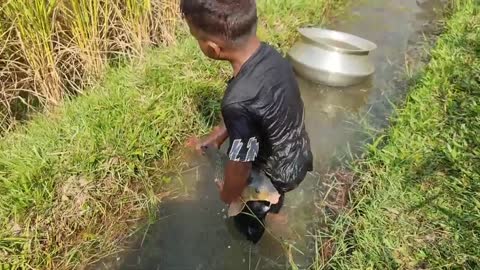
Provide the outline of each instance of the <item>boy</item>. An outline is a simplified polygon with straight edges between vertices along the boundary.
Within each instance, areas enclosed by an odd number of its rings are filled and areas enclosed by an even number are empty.
[[[219,148],[229,137],[228,160],[225,167],[223,184],[219,184],[221,200],[228,204],[239,198],[253,172],[267,176],[281,195],[278,204],[269,207],[269,213],[277,214],[283,204],[284,194],[296,188],[304,179],[308,171],[313,169],[309,138],[304,125],[304,109],[298,86],[291,66],[276,50],[259,40],[256,35],[257,25],[257,13],[255,0],[181,0],[181,11],[188,24],[191,33],[197,40],[202,51],[207,57],[217,60],[229,61],[233,69],[233,76],[229,81],[221,106],[221,110],[224,124],[215,128],[213,132],[203,141],[193,140],[197,151],[210,145]]]

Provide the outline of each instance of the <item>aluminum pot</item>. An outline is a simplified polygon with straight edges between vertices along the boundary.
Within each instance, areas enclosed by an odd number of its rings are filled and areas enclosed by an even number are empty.
[[[346,33],[319,28],[300,28],[301,39],[295,43],[289,51],[287,57],[290,61],[296,73],[300,76],[308,80],[318,83],[336,87],[344,87],[354,85],[363,81],[375,72],[375,68],[369,57],[370,52],[377,48],[376,44],[360,37]]]

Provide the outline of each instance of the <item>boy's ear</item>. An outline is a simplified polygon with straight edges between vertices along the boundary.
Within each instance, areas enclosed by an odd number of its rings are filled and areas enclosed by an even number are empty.
[[[222,50],[220,46],[218,44],[213,41],[207,41],[207,48],[209,56],[215,59],[219,59],[221,58]]]

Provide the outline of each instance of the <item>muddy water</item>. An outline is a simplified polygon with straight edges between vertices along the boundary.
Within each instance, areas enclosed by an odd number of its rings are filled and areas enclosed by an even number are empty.
[[[428,25],[435,16],[434,9],[441,7],[441,0],[362,0],[353,4],[352,10],[330,26],[331,29],[344,31],[359,35],[376,43],[379,48],[371,54],[376,67],[376,72],[372,78],[364,83],[350,88],[337,89],[313,85],[299,78],[307,114],[306,124],[312,141],[312,148],[315,158],[315,170],[296,191],[287,194],[284,210],[288,217],[288,226],[266,226],[272,233],[266,233],[260,243],[254,246],[243,240],[226,217],[226,208],[220,201],[213,180],[213,170],[205,160],[199,158],[191,169],[183,174],[181,192],[178,198],[162,203],[158,221],[149,228],[136,249],[119,258],[115,265],[108,265],[108,269],[217,270],[237,270],[254,269],[271,270],[288,268],[288,256],[284,255],[289,252],[300,267],[305,269],[313,255],[311,231],[321,215],[315,209],[313,202],[317,193],[316,189],[322,186],[320,182],[322,172],[345,153],[355,149],[364,141],[353,124],[349,123],[350,116],[369,114],[381,122],[388,116],[390,109],[388,99],[401,99],[404,88],[398,79],[400,74],[404,74],[406,60],[411,49],[417,47],[423,30],[428,29]]]

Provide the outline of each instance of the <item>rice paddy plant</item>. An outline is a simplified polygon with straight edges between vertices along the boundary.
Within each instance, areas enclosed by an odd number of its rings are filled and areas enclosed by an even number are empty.
[[[0,3],[0,76],[1,80],[0,103],[0,128],[5,129],[17,119],[26,120],[31,112],[54,108],[66,97],[74,95],[101,78],[109,64],[109,59],[121,57],[141,57],[150,44],[171,44],[175,39],[178,20],[178,0],[59,0],[49,1],[45,0],[23,1],[9,0]]]
[[[14,32],[15,38],[13,41],[13,46],[22,52],[22,60],[25,61],[28,70],[24,71],[31,77],[31,81],[35,90],[35,96],[42,105],[51,104],[55,105],[61,101],[63,94],[60,77],[57,71],[53,40],[54,27],[53,22],[58,1],[54,0],[52,1],[9,1],[3,5],[2,10],[11,27]]]
[[[150,20],[152,16],[152,6],[150,0],[115,0],[116,16],[120,23],[120,30],[122,31],[127,30],[124,37],[129,50],[136,55],[142,55],[144,49],[146,45],[150,45]]]
[[[151,42],[156,45],[169,45],[175,42],[178,29],[178,23],[180,20],[180,16],[178,11],[179,7],[179,0],[171,0],[167,1],[152,1],[152,15],[150,19],[151,38]],[[161,21],[156,18],[162,18]]]
[[[0,24],[0,89],[3,89],[0,92],[0,123],[5,123],[4,125],[0,125],[0,132],[8,130],[8,123],[11,118],[10,111],[10,102],[8,102],[9,98],[7,91],[5,91],[6,87],[5,86],[6,84],[3,79],[7,77],[5,74],[9,71],[6,67],[6,61],[4,60],[6,47],[7,41],[9,37],[9,32],[4,25]]]
[[[108,30],[110,26],[112,9],[110,1],[88,0],[73,0],[71,1],[63,1],[60,9],[66,23],[60,26],[66,33],[64,33],[65,42],[64,49],[68,55],[77,56],[81,62],[71,61],[64,61],[64,66],[63,70],[75,70],[80,66],[84,72],[81,74],[79,79],[85,84],[89,81],[89,77],[96,77],[103,72],[107,64],[106,59],[108,47]],[[71,66],[77,64],[77,67]]]
[[[13,44],[18,44],[15,33],[12,26],[8,21],[3,12],[5,4],[4,2],[0,7],[0,92],[0,133],[5,132],[14,126],[14,122],[17,116],[17,113],[25,107],[28,107],[29,101],[28,96],[22,94],[25,84],[31,83],[31,78],[24,76],[29,66],[22,60],[21,51]]]

